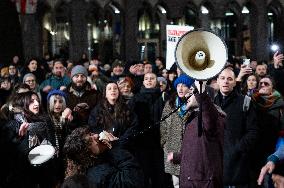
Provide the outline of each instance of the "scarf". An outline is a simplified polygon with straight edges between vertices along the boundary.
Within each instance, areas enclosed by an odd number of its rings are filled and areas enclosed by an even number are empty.
[[[262,108],[263,109],[267,109],[271,107],[275,102],[281,98],[281,94],[278,91],[274,90],[274,92],[270,95],[265,95],[261,94],[257,91],[258,92],[253,93],[252,97],[253,101],[255,101],[257,105],[258,106]]]
[[[181,106],[180,107],[178,111],[178,115],[182,118],[184,117],[187,112],[186,105],[188,103],[184,102],[183,101],[181,98],[177,97],[175,103],[176,107],[177,107]]]

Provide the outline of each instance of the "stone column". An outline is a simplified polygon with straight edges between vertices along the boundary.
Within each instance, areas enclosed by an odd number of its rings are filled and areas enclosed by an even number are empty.
[[[166,30],[166,26],[168,22],[167,17],[166,19],[166,15],[160,14],[159,18],[160,18],[160,44],[159,49],[160,47],[160,56],[165,57],[166,57],[166,33],[167,35]]]
[[[70,11],[71,9],[70,20],[71,24],[70,25],[70,37],[69,54],[69,58],[74,61],[78,61],[81,57],[82,53],[87,53],[88,49],[87,27],[86,13],[88,6],[88,5],[85,1],[81,0],[75,0],[77,1],[72,1],[70,4]]]
[[[40,26],[41,28],[40,21],[37,19],[40,17],[35,14],[25,14],[19,16],[20,18],[21,29],[22,33],[23,53],[23,54],[26,60],[32,57],[36,57],[41,58],[42,56],[42,52],[41,39],[42,35],[41,37]]]
[[[267,14],[266,1],[264,0],[257,0],[256,4],[255,2],[256,9],[254,12],[252,9],[251,14],[252,12],[250,19],[251,17],[250,23],[251,21],[251,29],[252,49],[252,57],[256,57],[258,61],[259,60],[269,60],[269,46],[268,31],[267,26],[268,28]]]
[[[123,21],[123,33],[122,31],[123,41],[122,56],[126,61],[131,60],[139,60],[139,53],[137,39],[138,25],[137,18],[138,6],[140,2],[139,0],[125,0],[124,3],[124,7],[125,13]]]

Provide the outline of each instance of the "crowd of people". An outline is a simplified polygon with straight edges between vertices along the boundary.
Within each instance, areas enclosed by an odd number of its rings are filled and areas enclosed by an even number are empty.
[[[220,74],[206,81],[197,81],[182,73],[176,63],[167,71],[163,57],[157,57],[155,62],[141,61],[124,62],[117,59],[110,64],[103,63],[96,58],[89,60],[85,58],[75,63],[67,60],[46,57],[41,60],[35,58],[29,59],[24,65],[16,55],[9,64],[1,67],[0,88],[0,144],[3,149],[3,158],[1,162],[0,187],[34,188],[41,187],[83,187],[102,188],[106,187],[169,188],[253,188],[257,187],[276,188],[284,187],[284,167],[281,163],[284,159],[284,85],[282,81],[284,77],[283,54],[276,52],[271,62],[257,61],[252,60],[249,65],[238,62],[227,62]],[[43,145],[53,146],[54,153],[48,160],[36,165],[31,162],[31,151]]]

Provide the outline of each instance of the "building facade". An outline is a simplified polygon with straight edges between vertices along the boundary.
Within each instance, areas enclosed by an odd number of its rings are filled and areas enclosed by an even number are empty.
[[[126,60],[139,60],[146,59],[153,61],[156,56],[166,56],[166,24],[183,25],[188,25],[196,28],[203,28],[214,31],[224,39],[228,47],[229,57],[237,57],[244,56],[259,60],[269,60],[272,53],[270,47],[274,44],[278,45],[281,49],[284,43],[283,16],[284,0],[207,0],[203,1],[199,0],[25,0],[25,2],[29,2],[29,6],[23,6],[22,0],[14,0],[18,11],[22,36],[22,50],[25,58],[32,57],[41,57],[46,53],[53,55],[58,54],[75,61],[79,60],[84,53],[89,57],[99,57],[105,64],[115,58],[120,58]]]

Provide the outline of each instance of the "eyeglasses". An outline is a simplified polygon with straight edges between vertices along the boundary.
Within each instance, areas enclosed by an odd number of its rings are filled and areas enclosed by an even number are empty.
[[[26,80],[25,83],[34,83],[36,81],[34,80]]]
[[[259,82],[260,87],[263,83],[264,85],[265,86],[270,86],[270,83],[266,82]]]

